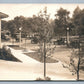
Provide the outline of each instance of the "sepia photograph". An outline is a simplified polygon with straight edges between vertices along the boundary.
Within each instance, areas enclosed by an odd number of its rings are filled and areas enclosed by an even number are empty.
[[[0,81],[48,81],[77,81],[81,80],[84,81],[84,33],[84,4],[0,4]]]

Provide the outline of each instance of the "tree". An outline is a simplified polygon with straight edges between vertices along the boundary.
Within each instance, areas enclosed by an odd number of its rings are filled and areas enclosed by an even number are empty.
[[[47,7],[45,7],[43,11],[44,12],[40,11],[38,15],[39,21],[39,23],[37,25],[38,29],[37,27],[38,30],[37,31],[39,36],[38,40],[39,38],[39,45],[40,49],[39,47],[39,52],[41,56],[44,60],[44,79],[46,76],[46,58],[49,56],[51,56],[51,54],[54,50],[54,49],[53,46],[50,46],[52,37],[53,37],[53,32],[52,27],[49,22],[49,17],[50,17],[48,13],[47,15]],[[53,49],[53,50],[51,49],[52,47]],[[50,47],[50,48],[49,49],[49,47]]]
[[[66,35],[66,29],[68,25],[69,18],[69,14],[70,12],[62,8],[60,8],[57,12],[57,14],[55,14],[56,19],[55,20],[55,28],[54,29],[56,37],[58,34],[58,36],[62,36]]]
[[[80,45],[78,49],[73,48],[71,49],[72,51],[70,58],[70,62],[68,66],[63,65],[64,68],[68,68],[70,71],[71,73],[72,71],[72,75],[75,75],[75,73],[77,78],[76,79],[77,81],[81,80],[80,77],[80,71],[83,71],[84,69],[84,45],[83,47],[84,43]]]
[[[81,35],[79,34],[84,35],[84,9],[82,10],[81,11],[79,7],[78,7],[74,10],[73,17],[73,22],[75,27],[76,35]]]
[[[80,10],[79,6],[77,6],[74,11],[73,14],[73,18],[77,17],[75,16],[77,15],[81,12],[81,8]]]
[[[74,28],[73,28],[75,36],[76,35],[78,35],[79,29],[78,24],[79,26],[79,21],[81,10],[78,5],[73,12],[72,23],[74,24]]]
[[[2,29],[3,30],[5,30],[6,29],[7,31],[7,21],[3,20],[2,21],[2,25],[1,23]]]
[[[15,34],[17,30],[16,28],[13,20],[11,20],[7,22],[7,28],[11,33],[11,37],[15,38]]]
[[[7,29],[11,32],[11,36],[14,38],[17,38],[17,34],[19,34],[19,28],[22,27],[22,36],[23,36],[27,33],[29,33],[26,31],[30,31],[27,29],[30,27],[27,27],[27,22],[26,17],[22,16],[17,16],[13,19],[15,20],[12,20],[8,21],[6,25],[7,25],[7,28],[5,29]],[[4,25],[4,24],[3,23],[3,25]],[[25,24],[26,24],[26,25],[25,26]]]
[[[72,55],[70,57],[70,66],[69,64],[70,67],[69,68],[72,73],[72,75],[77,74],[77,79],[75,80],[79,80],[79,71],[80,59],[79,61],[80,58],[79,51],[77,51],[74,49],[73,48]]]
[[[72,75],[76,74],[77,75],[77,79],[75,80],[80,80],[80,70],[83,70],[84,68],[83,63],[84,65],[84,54],[83,56],[84,52],[83,54],[84,50],[84,41],[83,43],[84,39],[83,40],[84,36],[83,37],[84,33],[84,30],[83,32],[84,28],[84,9],[82,10],[81,11],[79,7],[77,7],[74,11],[74,12],[72,20],[73,25],[74,23],[74,28],[76,32],[75,31],[75,35],[79,35],[79,42],[78,47],[79,45],[78,49],[73,48],[72,51],[72,55],[70,57],[70,62],[69,67],[66,68],[69,68],[72,73]]]
[[[15,26],[18,28],[23,27],[23,25],[25,18],[24,16],[16,16],[14,19]]]

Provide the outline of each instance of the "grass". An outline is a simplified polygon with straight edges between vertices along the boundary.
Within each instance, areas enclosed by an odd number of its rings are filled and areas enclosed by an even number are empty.
[[[20,47],[17,45],[7,45],[10,47],[16,50],[21,50],[25,48]]]
[[[23,53],[34,59],[42,63],[44,62],[44,57],[40,57],[42,56],[37,52],[34,52],[30,53]],[[57,63],[59,61],[50,57],[46,57],[46,63]]]
[[[27,46],[32,50],[36,52],[27,53],[23,53],[30,57],[38,61],[43,63],[44,61],[44,57],[43,56],[41,57],[42,56],[38,53],[38,49],[34,48],[37,47],[37,44],[28,44]],[[46,63],[54,63],[59,62],[57,60],[52,58],[53,57],[46,57]],[[25,48],[20,47],[17,45],[10,45],[8,46],[16,50],[21,50]]]
[[[64,62],[67,61],[68,62],[69,61],[68,59],[70,58],[67,56],[67,51],[69,51],[71,49],[66,47],[66,46],[60,46],[60,47],[56,47],[55,53],[54,54],[52,54],[54,58],[51,57],[47,57],[46,60],[47,63],[56,63],[57,61],[56,59],[62,60],[60,60]],[[44,62],[44,57],[41,57],[41,55],[38,53],[38,49],[34,47],[37,47],[38,46],[38,44],[36,45],[36,44],[29,44],[27,45],[28,49],[30,49],[36,52],[31,52],[31,53],[23,53],[30,57],[40,62],[42,62],[43,63]],[[19,47],[19,45],[9,45],[9,47],[10,47],[16,50],[23,50],[25,48]],[[61,53],[59,55],[57,54],[59,52]],[[65,53],[65,55],[64,54],[61,54],[63,52]],[[68,58],[68,59],[67,59]],[[67,59],[67,60],[66,59]]]

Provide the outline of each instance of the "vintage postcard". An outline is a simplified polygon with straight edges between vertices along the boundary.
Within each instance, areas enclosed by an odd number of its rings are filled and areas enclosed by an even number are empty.
[[[75,81],[84,80],[84,4],[63,4],[51,3],[53,4],[45,3],[44,4],[38,3],[33,4],[31,3],[25,3],[27,4],[21,3],[17,4],[9,3],[0,3],[0,80],[3,81],[11,80],[16,81]]]

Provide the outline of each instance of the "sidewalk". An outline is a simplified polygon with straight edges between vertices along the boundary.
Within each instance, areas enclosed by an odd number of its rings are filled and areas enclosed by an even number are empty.
[[[13,55],[18,59],[24,63],[40,63],[40,62],[36,60],[31,58],[28,56],[22,53],[25,53],[21,50],[16,50],[12,48],[10,48]],[[33,52],[29,50],[28,52]]]
[[[36,80],[36,78],[43,78],[44,74],[44,67],[43,63],[23,63],[17,62],[5,61],[1,61],[0,59],[0,80],[28,80],[26,81],[32,80]],[[62,67],[62,63],[60,62],[56,63],[50,63],[52,64],[48,63],[46,65],[46,76],[50,77],[52,81],[53,80],[56,80],[54,81],[58,80],[61,81],[59,80],[64,80],[62,81],[67,80],[75,80],[75,77],[71,75],[71,74],[68,69]]]

